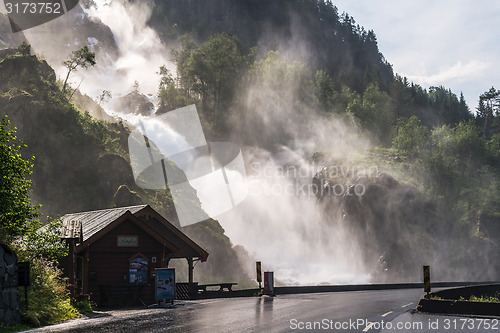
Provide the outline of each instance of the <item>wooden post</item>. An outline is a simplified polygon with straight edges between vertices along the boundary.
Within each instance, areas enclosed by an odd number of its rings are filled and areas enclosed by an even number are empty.
[[[193,283],[193,269],[194,271],[193,262],[193,258],[191,257],[186,259],[188,260],[189,271],[189,284],[192,285]]]
[[[167,268],[168,266],[168,262],[166,262],[165,249],[165,244],[163,247],[162,256],[161,267],[163,268]]]
[[[190,257],[188,258],[187,259],[188,263],[189,283],[188,282],[189,297],[190,299],[194,299],[196,294],[197,294],[197,290],[194,289],[196,289],[193,282],[193,272],[194,268],[193,263],[193,259],[194,258]]]
[[[75,245],[75,241],[74,239],[68,239],[69,247],[69,278],[70,294],[73,300],[75,298],[76,294],[76,279],[75,254],[74,249]]]
[[[262,279],[261,266],[261,262],[257,260],[256,265],[257,280],[259,284],[259,289],[262,289],[261,285]]]
[[[90,252],[90,246],[87,246],[85,253],[84,267],[83,286],[83,294],[88,294],[88,284],[89,272]]]

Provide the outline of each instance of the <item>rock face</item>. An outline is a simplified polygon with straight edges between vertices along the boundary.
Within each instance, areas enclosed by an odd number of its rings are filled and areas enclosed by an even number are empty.
[[[56,76],[54,70],[44,60],[38,61],[36,56],[28,55],[30,56],[8,57],[17,53],[17,50],[13,49],[5,49],[0,52],[0,82],[2,82],[0,86],[3,86],[24,71],[31,73],[37,73],[38,76],[47,80],[51,83],[56,83]]]
[[[89,46],[91,51],[96,53],[96,63],[106,66],[111,64],[118,54],[118,50],[112,33],[109,27],[105,25],[98,19],[92,19],[88,17],[79,4],[76,7],[54,20],[45,23],[41,26],[23,31],[30,44],[31,44],[35,53],[43,55],[51,65],[58,66],[70,55],[72,51],[79,49],[85,45]],[[20,43],[13,45],[16,46]]]
[[[107,153],[99,157],[95,167],[99,170],[99,178],[103,180],[98,183],[98,190],[106,197],[113,197],[121,185],[130,185],[134,184],[133,172],[129,163],[122,157],[120,155]]]
[[[7,247],[0,243],[0,320],[0,327],[15,324],[20,321],[20,313],[18,293],[18,277],[17,256]]]
[[[146,116],[150,115],[154,109],[154,105],[147,97],[147,96],[137,91],[132,91],[132,92],[123,97],[117,98],[115,102],[114,107],[122,113],[127,114],[131,113]]]
[[[424,221],[434,221],[435,217],[428,214],[424,217],[423,209],[416,207],[418,194],[416,189],[398,182],[388,174],[381,173],[374,176],[359,175],[352,179],[323,180],[320,174],[313,178],[313,183],[323,190],[318,193],[318,202],[324,213],[330,217],[338,216],[339,222],[346,231],[350,238],[360,244],[363,250],[363,262],[370,268],[373,282],[385,282],[394,281],[399,279],[410,280],[418,279],[418,275],[414,275],[413,259],[417,244],[414,243],[419,237],[410,237],[410,225],[423,225]]]
[[[113,199],[113,203],[115,207],[120,207],[136,205],[143,204],[143,203],[140,197],[136,193],[132,191],[125,185],[121,185],[116,192]]]
[[[331,169],[323,168],[311,181],[317,188],[322,189],[317,196],[320,209],[325,218],[333,225],[344,230],[347,238],[360,246],[360,259],[369,272],[373,283],[386,283],[414,281],[420,281],[422,265],[427,264],[435,267],[433,275],[434,280],[448,281],[459,280],[470,281],[477,280],[488,281],[497,280],[500,273],[500,267],[497,263],[498,253],[498,246],[484,238],[471,234],[471,229],[465,222],[457,221],[446,215],[436,203],[430,200],[425,193],[410,185],[398,181],[388,174],[380,173],[369,175],[356,174],[352,177],[325,177],[332,174]],[[478,224],[482,233],[488,233],[487,219],[483,217]]]

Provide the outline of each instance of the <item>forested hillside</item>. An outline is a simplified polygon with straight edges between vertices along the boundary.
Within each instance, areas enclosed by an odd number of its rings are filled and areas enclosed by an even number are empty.
[[[231,84],[240,81],[242,71],[248,70],[252,62],[248,57],[265,58],[268,51],[278,51],[287,62],[304,64],[307,72],[304,83],[315,86],[314,94],[319,108],[326,112],[343,112],[347,110],[356,116],[363,127],[374,132],[383,143],[390,143],[393,133],[387,130],[394,126],[399,118],[417,115],[426,126],[455,125],[462,120],[472,119],[472,115],[462,95],[457,95],[445,87],[432,87],[427,90],[394,73],[390,64],[378,50],[376,34],[373,30],[367,31],[346,13],[341,13],[331,2],[319,0],[315,1],[276,1],[272,2],[254,1],[208,1],[200,4],[192,1],[156,1],[149,23],[167,41],[179,38],[183,49],[177,54],[177,65],[181,88],[187,90],[197,89],[206,108],[227,109],[227,100],[231,102],[237,85]],[[231,54],[225,53],[217,44],[224,43],[219,34],[233,35],[232,39],[226,39]],[[216,91],[200,91],[199,82],[218,87]],[[211,77],[218,68],[223,68],[221,80]],[[211,41],[191,54],[195,45],[204,43],[212,37]],[[219,62],[203,67],[202,62],[209,63],[211,58]],[[207,105],[209,98],[223,105]],[[370,106],[377,109],[381,116],[375,116]],[[186,75],[196,76],[196,80],[189,80]],[[229,88],[218,86],[219,80]],[[236,41],[237,47],[229,44]],[[233,57],[242,57],[246,59],[237,59]]]
[[[318,169],[309,179],[323,189],[342,183],[348,190],[339,195],[318,194],[315,209],[320,210],[325,228],[344,230],[361,248],[360,260],[373,281],[403,281],[419,279],[420,260],[441,266],[437,279],[494,279],[499,277],[500,231],[500,92],[493,87],[480,96],[477,110],[470,110],[462,94],[441,86],[424,88],[393,72],[390,62],[379,51],[375,32],[366,30],[330,2],[321,0],[291,1],[228,1],[154,0],[148,24],[158,33],[163,44],[174,46],[172,53],[175,71],[162,68],[144,68],[143,72],[159,73],[161,79],[157,106],[137,87],[117,99],[122,109],[148,116],[152,104],[156,116],[190,104],[196,104],[208,141],[232,141],[242,146],[248,165],[255,160],[272,160],[274,167],[289,167],[300,162]],[[93,118],[83,110],[102,108],[77,92],[72,99],[65,96],[53,70],[46,62],[21,50],[8,50],[0,58],[0,114],[8,114],[28,148],[25,153],[36,157],[33,178],[34,200],[43,204],[42,213],[53,215],[127,204],[148,203],[175,221],[174,210],[168,191],[146,191],[135,185],[126,146],[129,129],[121,120],[105,117],[107,123]],[[218,261],[207,269],[210,279],[231,279],[248,282],[231,243],[218,223],[212,220],[185,228]],[[100,38],[96,48],[97,66],[113,61],[120,53],[109,29],[96,19],[89,19],[81,9],[77,35],[65,34],[53,45],[63,45],[74,36],[75,48],[83,46],[89,37]],[[293,218],[303,213],[293,204],[282,210],[267,207],[271,201],[245,215],[290,210]],[[360,171],[344,174],[328,172],[345,165],[358,170],[374,165],[379,172],[372,174]],[[367,190],[362,196],[351,196],[358,184]],[[300,238],[308,238],[307,220],[300,228]],[[294,160],[282,159],[282,151],[293,152]],[[278,226],[284,221],[265,216]],[[124,4],[129,10],[136,1],[129,1]],[[67,17],[64,25],[72,24]]]
[[[159,113],[196,102],[213,138],[230,138],[240,144],[264,148],[276,152],[280,147],[313,140],[321,134],[328,136],[311,115],[319,115],[324,119],[341,119],[374,144],[372,148],[354,163],[377,166],[385,174],[363,180],[363,176],[328,178],[328,170],[350,162],[336,158],[337,144],[314,141],[315,146],[325,157],[321,163],[326,169],[317,176],[322,186],[347,182],[352,188],[361,182],[372,192],[362,197],[319,197],[326,212],[336,211],[350,226],[353,239],[369,245],[365,252],[368,265],[380,260],[377,275],[380,280],[417,276],[411,267],[413,261],[407,259],[433,258],[448,271],[441,278],[452,278],[467,270],[463,277],[480,278],[466,269],[466,265],[488,266],[487,277],[498,277],[499,268],[495,261],[499,254],[500,229],[500,122],[499,91],[493,88],[481,95],[477,110],[470,110],[463,96],[441,86],[426,89],[395,73],[378,49],[375,33],[358,26],[354,19],[326,1],[248,2],[238,0],[222,6],[222,1],[211,1],[198,5],[191,1],[156,1],[149,24],[167,39],[178,38],[181,47],[174,52],[178,76],[164,71],[159,95],[161,99]],[[393,238],[386,236],[395,230]],[[476,260],[479,253],[484,260]]]
[[[314,68],[323,68],[335,79],[337,84],[344,83],[357,90],[364,90],[368,81],[374,81],[385,87],[392,81],[392,69],[378,49],[375,33],[364,28],[355,22],[354,18],[345,13],[341,14],[331,2],[323,1],[260,1],[210,1],[199,3],[192,1],[156,1],[149,23],[166,38],[175,38],[185,33],[191,33],[201,41],[205,41],[212,35],[219,33],[227,33],[238,37],[246,51],[258,45],[260,53],[278,49],[290,51],[288,55],[294,60],[308,61]]]
[[[44,61],[28,53],[21,47],[17,49],[10,49],[0,54],[0,116],[6,115],[17,131],[18,137],[28,146],[21,151],[25,159],[35,155],[32,177],[32,203],[41,204],[42,221],[46,221],[46,216],[57,217],[68,213],[147,203],[179,227],[173,203],[169,191],[146,191],[137,186],[134,180],[128,154],[127,143],[130,128],[121,122],[105,122],[92,118],[89,113],[76,107],[61,90],[61,82],[57,81],[53,69]],[[248,284],[248,278],[241,272],[236,254],[232,249],[229,239],[223,235],[223,230],[215,220],[209,220],[201,224],[190,228],[185,231],[202,246],[208,250],[215,260],[197,270],[203,276],[202,281],[219,278],[231,278]],[[194,193],[186,193],[186,197],[196,198],[192,205],[199,205]]]

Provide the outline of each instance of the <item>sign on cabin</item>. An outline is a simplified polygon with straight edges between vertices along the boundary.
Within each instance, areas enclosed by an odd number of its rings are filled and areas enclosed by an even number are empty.
[[[118,235],[117,238],[117,246],[120,247],[138,247],[138,236],[136,235]]]
[[[147,283],[148,279],[148,262],[145,258],[139,257],[138,257],[131,259],[129,262],[129,282],[132,283]]]

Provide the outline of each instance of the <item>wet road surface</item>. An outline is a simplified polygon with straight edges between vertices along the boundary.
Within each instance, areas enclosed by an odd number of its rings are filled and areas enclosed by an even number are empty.
[[[135,309],[100,311],[88,318],[81,318],[57,325],[28,331],[32,333],[45,332],[258,332],[412,332],[500,332],[498,325],[495,331],[492,326],[487,330],[477,330],[477,323],[472,330],[467,327],[463,330],[450,320],[447,330],[445,318],[459,319],[462,317],[449,317],[412,313],[423,291],[419,289],[370,291],[283,295],[275,297],[229,298],[192,301],[178,301],[175,306],[168,308]],[[440,319],[437,330],[429,325]]]

